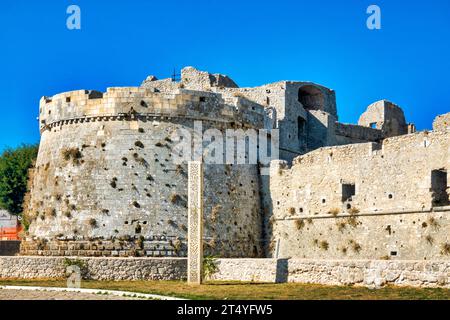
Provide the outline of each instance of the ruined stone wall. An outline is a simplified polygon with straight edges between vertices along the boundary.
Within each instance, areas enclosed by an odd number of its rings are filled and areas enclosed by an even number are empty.
[[[335,129],[336,139],[335,144],[340,145],[370,142],[379,142],[384,138],[381,130],[375,129],[368,127],[358,126],[360,125],[346,124],[335,122]]]
[[[62,94],[41,100],[41,142],[26,215],[32,222],[26,239],[22,244],[22,255],[105,256],[186,256],[187,206],[187,164],[176,165],[171,157],[180,129],[194,133],[194,121],[202,120],[203,130],[214,128],[223,131],[228,128],[261,127],[264,113],[253,104],[237,96],[229,105],[217,94],[184,90],[170,95],[143,88],[110,88],[105,94],[81,91]],[[256,165],[205,165],[205,211],[207,223],[205,234],[207,245],[206,252],[223,256],[260,256],[261,228],[258,169]]]
[[[385,137],[391,137],[400,135],[407,134],[409,130],[405,118],[403,111],[400,107],[386,100],[381,100],[369,105],[367,109],[360,117],[358,124],[362,126],[373,127],[382,131]]]
[[[433,124],[433,130],[436,131],[449,131],[450,129],[450,113],[446,113],[448,114],[441,115],[436,118]]]
[[[387,139],[380,145],[371,143],[322,148],[295,159],[293,166],[289,169],[284,162],[273,162],[270,178],[270,191],[273,204],[271,253],[275,254],[278,247],[279,257],[294,257],[328,259],[338,258],[413,259],[447,259],[450,255],[450,240],[448,236],[450,225],[450,208],[446,202],[436,203],[436,190],[432,189],[432,171],[439,170],[443,173],[450,168],[450,141],[448,132],[422,132],[414,134]],[[449,194],[448,185],[442,188]]]

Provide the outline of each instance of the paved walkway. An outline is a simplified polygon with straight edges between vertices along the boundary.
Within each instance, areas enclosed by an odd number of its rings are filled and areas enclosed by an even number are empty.
[[[0,289],[0,300],[129,300],[134,298],[116,296],[112,295],[105,295],[88,293],[72,292],[43,291],[27,290],[5,289]]]
[[[0,286],[0,300],[140,300],[147,299],[156,300],[180,300],[176,298],[151,294],[146,294],[122,291],[118,291],[94,289],[78,289],[58,288],[42,287],[20,286]]]

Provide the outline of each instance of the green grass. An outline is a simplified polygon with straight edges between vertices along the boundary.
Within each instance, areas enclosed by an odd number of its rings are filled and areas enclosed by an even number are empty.
[[[185,282],[177,281],[86,281],[81,282],[82,288],[91,288],[107,290],[117,290],[156,294],[193,299],[213,299],[218,300],[227,299],[286,300],[450,300],[450,289],[437,288],[386,287],[378,290],[373,290],[362,287],[340,286],[330,286],[290,283],[276,284],[233,282],[208,282],[200,286],[189,285]],[[66,287],[66,280],[0,280],[0,285],[10,285],[56,287]]]

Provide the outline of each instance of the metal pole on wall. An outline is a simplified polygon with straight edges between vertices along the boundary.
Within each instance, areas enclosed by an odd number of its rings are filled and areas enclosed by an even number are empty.
[[[203,163],[199,161],[189,161],[188,166],[188,261],[187,276],[189,284],[202,284],[203,248]]]

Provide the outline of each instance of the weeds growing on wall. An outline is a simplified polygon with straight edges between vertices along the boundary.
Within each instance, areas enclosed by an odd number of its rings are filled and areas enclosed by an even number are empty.
[[[203,260],[203,267],[202,269],[204,278],[208,278],[218,271],[217,262],[217,258],[213,256],[205,256]]]
[[[297,230],[301,230],[305,227],[305,223],[303,219],[298,219],[296,220],[295,221],[295,225],[297,229]]]

